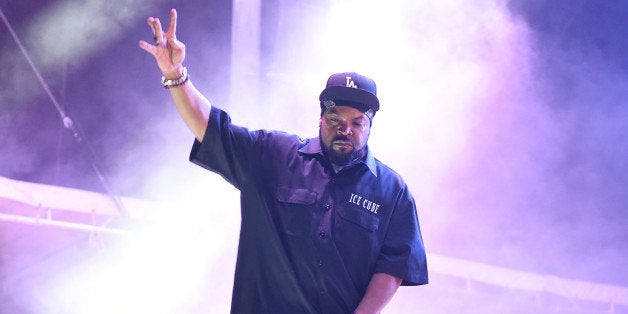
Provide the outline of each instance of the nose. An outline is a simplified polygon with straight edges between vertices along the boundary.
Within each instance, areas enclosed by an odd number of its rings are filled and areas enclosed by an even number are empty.
[[[351,135],[353,134],[352,130],[349,126],[349,124],[347,124],[343,123],[338,126],[337,133],[340,135],[345,135],[343,136]]]

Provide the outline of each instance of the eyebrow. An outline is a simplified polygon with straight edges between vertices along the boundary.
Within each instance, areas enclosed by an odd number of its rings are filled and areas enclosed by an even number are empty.
[[[331,115],[341,116],[341,115],[336,108],[332,107],[333,108],[328,109],[328,113]],[[362,115],[352,118],[349,119],[353,121],[360,119],[363,120],[368,118],[365,113],[360,114]]]

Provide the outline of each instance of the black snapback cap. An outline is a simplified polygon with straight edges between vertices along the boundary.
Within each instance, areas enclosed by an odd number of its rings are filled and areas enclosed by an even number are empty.
[[[319,98],[322,111],[323,112],[328,108],[338,105],[350,106],[366,113],[371,119],[379,109],[380,105],[377,96],[377,90],[375,82],[371,79],[367,77],[354,72],[334,73],[328,78],[326,87],[321,93]]]

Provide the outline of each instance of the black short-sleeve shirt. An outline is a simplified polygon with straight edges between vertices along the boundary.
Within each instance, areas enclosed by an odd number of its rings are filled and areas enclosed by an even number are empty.
[[[228,114],[212,106],[208,127],[202,142],[195,141],[190,156],[191,161],[205,168],[220,174],[241,192],[241,226],[232,300],[232,313],[351,313],[359,304],[374,273],[386,273],[403,279],[402,285],[420,285],[428,282],[425,252],[413,197],[400,176],[372,156],[369,150],[365,159],[335,173],[322,152],[319,138],[303,140],[296,136],[282,132],[259,130],[253,131],[231,124]]]

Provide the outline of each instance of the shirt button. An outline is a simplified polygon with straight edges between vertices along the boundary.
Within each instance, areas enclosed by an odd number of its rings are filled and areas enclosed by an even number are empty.
[[[323,261],[322,260],[318,260],[317,265],[319,267],[323,267],[324,265]]]
[[[325,231],[320,231],[319,236],[321,239],[325,239],[326,237],[327,236]]]
[[[330,210],[331,209],[331,205],[329,204],[325,204],[324,206],[325,210]]]

